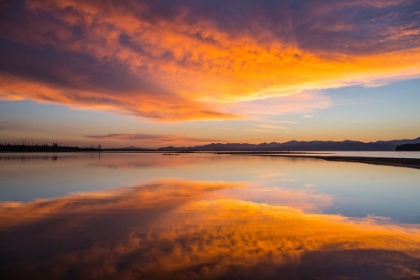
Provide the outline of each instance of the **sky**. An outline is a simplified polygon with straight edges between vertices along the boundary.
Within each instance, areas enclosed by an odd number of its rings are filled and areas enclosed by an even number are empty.
[[[186,0],[173,1],[113,0],[5,0],[0,3],[0,142],[52,143],[57,142],[61,145],[101,145],[106,148],[131,146],[153,148],[170,145],[177,146],[201,145],[213,142],[232,142],[249,143],[321,140],[352,140],[369,141],[418,138],[420,134],[420,4],[417,0],[322,0],[314,1],[292,0],[275,1],[263,0],[202,1]]]

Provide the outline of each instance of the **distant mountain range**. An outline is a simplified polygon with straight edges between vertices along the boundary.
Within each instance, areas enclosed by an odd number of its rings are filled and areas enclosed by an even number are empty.
[[[175,147],[171,146],[158,148],[157,151],[395,151],[397,145],[420,143],[420,137],[417,138],[410,140],[397,140],[370,142],[366,143],[364,142],[347,140],[343,141],[292,141],[281,143],[276,142],[255,144],[241,143],[213,143],[199,146],[179,147]]]

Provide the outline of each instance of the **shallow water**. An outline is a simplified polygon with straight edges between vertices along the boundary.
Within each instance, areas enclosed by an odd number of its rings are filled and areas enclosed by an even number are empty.
[[[0,154],[0,271],[8,279],[26,278],[30,275],[41,278],[132,279],[189,279],[200,278],[279,279],[305,279],[351,277],[358,279],[392,279],[416,277],[420,276],[420,173],[418,169],[329,161],[307,158],[201,154],[168,155],[136,153],[112,153],[90,154],[77,153],[73,154]]]

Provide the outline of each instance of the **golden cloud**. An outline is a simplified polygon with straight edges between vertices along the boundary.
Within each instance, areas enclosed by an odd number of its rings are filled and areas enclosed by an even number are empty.
[[[1,96],[7,99],[29,99],[55,102],[72,106],[128,113],[163,120],[212,119],[236,118],[254,114],[252,110],[235,110],[235,103],[290,96],[310,91],[354,85],[375,86],[393,81],[419,77],[420,44],[416,8],[410,1],[380,1],[363,5],[359,2],[337,1],[333,3],[308,3],[307,9],[288,1],[272,3],[265,2],[258,5],[250,1],[230,5],[207,2],[169,2],[164,5],[146,1],[113,1],[37,0],[10,5],[15,9],[2,21],[9,27],[1,29],[3,61]],[[313,96],[303,94],[294,106],[286,108],[287,112],[299,111]],[[24,16],[28,21],[16,22],[14,13]],[[361,13],[366,15],[365,22],[354,16]],[[377,14],[389,14],[389,17],[381,17]],[[329,105],[324,102],[318,108]]]

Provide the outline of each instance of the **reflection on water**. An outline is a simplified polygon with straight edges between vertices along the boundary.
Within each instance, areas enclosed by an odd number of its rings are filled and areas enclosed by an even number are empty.
[[[47,161],[56,161],[60,158],[68,158],[71,156],[60,156],[60,157],[57,155],[40,155],[26,156],[6,155],[7,156],[2,156],[1,155],[0,160],[5,161],[19,161],[23,162],[28,161],[35,161],[33,160],[40,161],[38,160]]]
[[[95,158],[100,159],[102,153],[4,153],[0,155],[0,161],[23,161],[21,162],[30,161],[49,161],[47,160],[56,161],[59,159],[69,159],[74,158],[72,159],[83,158],[91,158],[91,159]]]
[[[25,160],[11,159],[0,161],[0,278],[8,279],[256,279],[420,279],[420,170],[341,162],[329,162],[317,159],[216,155],[211,154],[170,156],[150,154],[58,154],[57,159]]]
[[[58,154],[58,160],[0,161],[0,201],[28,202],[35,199],[60,197],[76,192],[96,192],[118,187],[149,183],[157,180],[168,179],[200,181],[245,182],[251,185],[247,188],[237,189],[223,192],[226,198],[240,199],[253,202],[296,207],[302,207],[305,203],[307,212],[337,214],[354,217],[379,216],[387,217],[399,222],[408,223],[420,223],[420,193],[419,189],[420,175],[419,170],[406,168],[396,168],[388,166],[378,166],[359,163],[333,162],[307,158],[264,157],[258,156],[238,156],[203,154],[191,154],[176,156],[165,156],[158,154],[101,154],[103,155],[77,153],[73,154]]]
[[[277,206],[221,197],[220,192],[247,187],[240,184],[185,181],[166,181],[153,184],[98,193],[82,194],[15,205],[2,205],[0,216],[1,270],[6,279],[23,279],[28,277],[42,279],[105,279],[231,279],[236,277],[242,279],[305,279],[352,277],[367,279],[412,278],[420,277],[420,228],[413,226],[409,227],[379,224],[370,218],[350,219],[339,215],[305,214],[301,209],[285,206]]]

